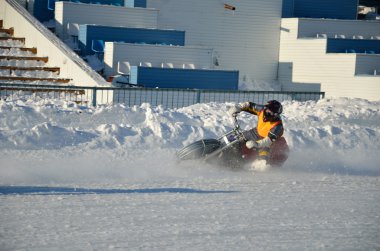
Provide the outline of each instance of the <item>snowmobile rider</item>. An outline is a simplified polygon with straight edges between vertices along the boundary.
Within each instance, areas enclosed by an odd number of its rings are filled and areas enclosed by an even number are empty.
[[[255,148],[258,149],[258,154],[259,158],[264,159],[268,161],[270,154],[270,148],[273,142],[280,138],[283,134],[284,129],[283,128],[282,120],[280,115],[283,109],[281,103],[276,100],[270,100],[264,105],[259,105],[250,101],[238,104],[230,108],[229,113],[233,116],[235,116],[242,111],[250,113],[258,116],[258,122],[256,127],[244,132],[243,131],[244,139],[246,142],[246,147],[249,149]]]

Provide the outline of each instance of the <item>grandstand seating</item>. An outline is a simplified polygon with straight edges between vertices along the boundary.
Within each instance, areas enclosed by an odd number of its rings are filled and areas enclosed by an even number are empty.
[[[96,53],[104,53],[104,47],[105,45],[103,40],[92,40],[91,50]]]
[[[48,67],[44,65],[48,62],[48,57],[42,57],[36,56],[37,52],[37,48],[27,48],[19,45],[25,43],[25,38],[19,37],[13,37],[13,29],[4,29],[2,26],[2,22],[0,22],[0,35],[0,46],[0,79],[3,83],[8,82],[17,83],[34,84],[39,80],[41,84],[56,83],[69,83],[71,79],[63,78],[59,78],[60,67]]]
[[[218,84],[209,86],[214,89],[223,89],[224,84],[220,77],[227,72],[211,70],[212,58],[212,49],[208,48],[189,48],[185,46],[185,31],[157,29],[157,24],[158,10],[124,7],[117,3],[112,6],[103,5],[108,1],[82,1],[78,3],[64,1],[46,1],[45,7],[50,10],[55,9],[56,33],[63,40],[70,38],[73,43],[78,42],[78,46],[80,50],[80,55],[85,56],[94,53],[100,55],[104,53],[105,42],[110,41],[120,41],[132,43],[142,46],[150,44],[157,45],[157,51],[161,50],[165,52],[167,48],[173,48],[172,52],[183,52],[186,54],[178,54],[166,55],[163,53],[159,56],[155,55],[152,59],[141,57],[132,64],[128,58],[113,59],[112,66],[114,74],[119,74],[127,76],[130,72],[131,65],[140,65],[146,68],[157,68],[166,69],[160,73],[169,76],[180,75],[178,72],[179,69],[187,71],[191,75],[199,74],[197,67],[204,66],[210,70],[206,71],[201,71],[201,75],[209,79],[213,77],[217,80]],[[126,1],[126,4],[141,4],[146,5],[146,1]],[[238,77],[231,81],[231,77],[227,75],[226,80],[235,83],[237,88]],[[47,62],[47,57],[34,58],[41,61]],[[197,84],[192,83],[185,88],[193,88]],[[87,15],[81,15],[81,13],[90,13]],[[232,75],[236,77],[237,75],[235,71]],[[56,82],[63,82],[64,80],[56,80]],[[109,22],[111,16],[115,17]],[[129,62],[128,66],[123,62]],[[19,40],[22,44],[25,41]],[[231,86],[227,88],[236,88]]]
[[[135,66],[140,65],[140,62],[150,62],[153,66],[167,68],[174,68],[197,69],[203,68],[212,69],[212,58],[213,50],[210,48],[195,46],[169,46],[161,45],[139,44],[135,44],[115,42],[106,42],[104,57],[105,75],[107,77],[117,74],[117,62],[128,61],[130,64]]]
[[[282,84],[284,90],[313,91],[317,91],[321,90],[326,91],[332,96],[359,97],[365,97],[369,99],[378,99],[378,93],[380,90],[379,79],[374,74],[374,70],[380,68],[380,40],[370,38],[380,30],[380,22],[374,22],[351,20],[300,19],[291,18],[282,20],[282,25],[279,64],[279,80]],[[315,37],[316,32],[318,34],[326,34],[326,37]],[[338,37],[333,34],[340,34]]]
[[[380,54],[380,40],[360,39],[346,39],[332,38],[328,38],[327,41],[327,47],[326,52],[329,53],[338,53],[342,52],[351,53],[365,53],[370,51],[372,55],[373,54]]]
[[[0,33],[4,33],[10,35],[8,36],[13,36],[14,32],[13,28],[6,29],[4,28],[0,28]]]
[[[68,1],[68,2],[71,0],[35,0],[33,1],[29,1],[27,6],[29,10],[33,12],[33,14],[39,21],[43,22],[48,21],[54,18],[55,4],[56,2],[63,1]],[[124,0],[73,0],[70,1],[75,3],[99,4],[110,5],[119,6],[123,6],[124,4]]]
[[[82,56],[92,54],[94,50],[93,45],[91,48],[90,46],[101,41],[105,42],[108,41],[114,42],[118,41],[122,41],[126,43],[160,44],[173,45],[178,45],[183,46],[185,43],[185,32],[183,31],[170,30],[137,28],[121,27],[106,26],[96,25],[85,25],[79,25],[79,38],[78,36],[79,47]],[[99,46],[96,52],[103,52]]]
[[[309,83],[319,90],[327,90],[335,95],[343,89],[337,81],[344,79],[344,87],[359,86],[359,82],[367,86],[367,79],[358,81],[357,75],[372,75],[368,78],[371,82],[368,86],[373,87],[373,76],[378,76],[379,63],[377,63],[380,54],[379,45],[380,38],[378,33],[380,22],[374,22],[351,20],[356,13],[357,0],[337,0],[332,6],[329,0],[314,1],[310,0],[283,0],[283,8],[292,17],[298,16],[308,18],[288,18],[296,20],[297,25],[287,27],[287,20],[283,20],[285,24],[281,26],[282,44],[280,51],[280,66],[278,72],[282,73],[286,71],[285,75],[293,77],[290,81],[285,83],[283,90],[295,91],[293,83]],[[213,74],[213,67],[220,68],[227,65],[225,61],[220,64],[216,63],[219,50],[214,53],[210,47],[211,52],[201,60],[197,61],[201,52],[185,53],[185,41],[179,46],[169,46],[170,42],[165,42],[166,46],[158,46],[159,41],[148,41],[144,39],[136,39],[137,35],[133,34],[126,39],[121,37],[90,36],[87,29],[85,34],[80,34],[79,27],[107,27],[118,35],[124,33],[119,29],[142,30],[142,34],[147,35],[152,31],[158,31],[158,9],[135,8],[130,7],[147,7],[147,0],[84,0],[76,1],[40,0],[34,0],[36,10],[43,5],[44,11],[55,9],[56,33],[63,40],[72,38],[73,42],[81,40],[86,55],[94,52],[105,55],[105,75],[119,74],[128,75],[133,67],[137,70],[140,77],[149,75],[163,78],[182,74],[181,70],[187,70],[192,74]],[[155,52],[147,56],[141,51],[149,49],[148,45],[154,44]],[[126,47],[132,47],[132,42],[137,56],[125,51]],[[12,37],[13,42],[24,44],[24,39]],[[198,33],[191,29],[191,36],[208,35],[204,33]],[[40,57],[33,60],[44,63],[48,57]],[[11,55],[2,55],[3,60],[10,60]],[[170,23],[163,22],[160,27],[170,27]],[[199,71],[202,67],[211,68],[210,71]],[[173,48],[173,54],[165,53],[169,48]],[[169,18],[163,18],[161,13],[161,21],[173,20]],[[1,69],[13,71],[12,67]],[[150,62],[145,65],[151,67],[143,67],[144,62]],[[282,75],[278,74],[282,85]],[[195,41],[193,37],[187,41]],[[339,14],[336,8],[341,8]],[[276,34],[271,30],[271,36]],[[122,44],[125,48],[119,50]],[[112,43],[106,41],[120,41]],[[22,51],[29,51],[25,47]],[[301,91],[310,91],[306,88]],[[224,59],[225,53],[220,58]],[[198,45],[204,43],[194,43]],[[346,20],[337,20],[341,18]]]
[[[117,73],[123,75],[129,75],[131,66],[129,62],[128,61],[124,61],[120,62],[120,60],[117,64]]]
[[[55,31],[58,37],[64,40],[69,37],[67,28],[69,23],[80,24],[95,24],[99,25],[121,27],[119,26],[134,28],[157,28],[158,10],[141,8],[132,8],[116,6],[104,5],[88,4],[68,2],[56,2],[55,17]],[[86,16],[82,14],[86,12]]]

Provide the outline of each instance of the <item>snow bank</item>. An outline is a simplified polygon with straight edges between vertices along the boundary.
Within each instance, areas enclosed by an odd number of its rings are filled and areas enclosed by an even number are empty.
[[[0,183],[34,182],[42,183],[55,181],[74,182],[78,180],[97,181],[111,179],[135,179],[175,175],[180,175],[174,156],[176,150],[196,140],[203,138],[214,138],[226,131],[232,129],[232,121],[226,111],[231,104],[200,104],[177,109],[164,109],[160,107],[152,107],[148,104],[130,107],[120,104],[110,106],[84,107],[71,102],[43,99],[36,101],[20,99],[13,101],[0,101],[0,146],[2,169]],[[330,172],[366,175],[379,175],[378,169],[380,144],[378,140],[380,133],[380,102],[370,102],[365,100],[339,98],[341,99],[326,99],[316,102],[284,102],[284,114],[285,136],[291,148],[291,156],[283,168],[305,172]],[[256,124],[256,118],[248,114],[241,114],[241,126],[248,129]],[[128,170],[128,174],[121,171]]]

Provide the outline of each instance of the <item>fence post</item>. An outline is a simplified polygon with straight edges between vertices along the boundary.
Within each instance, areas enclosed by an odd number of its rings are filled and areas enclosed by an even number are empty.
[[[201,90],[197,90],[196,103],[200,103],[201,97]]]
[[[94,87],[92,89],[93,94],[92,92],[92,105],[95,107],[97,103],[96,96],[97,98],[97,89],[98,88]]]

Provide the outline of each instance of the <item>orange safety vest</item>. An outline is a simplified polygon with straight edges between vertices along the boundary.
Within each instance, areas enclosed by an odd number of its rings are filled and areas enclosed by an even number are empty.
[[[267,137],[271,129],[278,125],[282,123],[282,121],[281,120],[272,122],[270,121],[264,121],[264,110],[262,110],[258,115],[259,119],[258,117],[257,131],[259,135],[260,136],[264,138]]]

